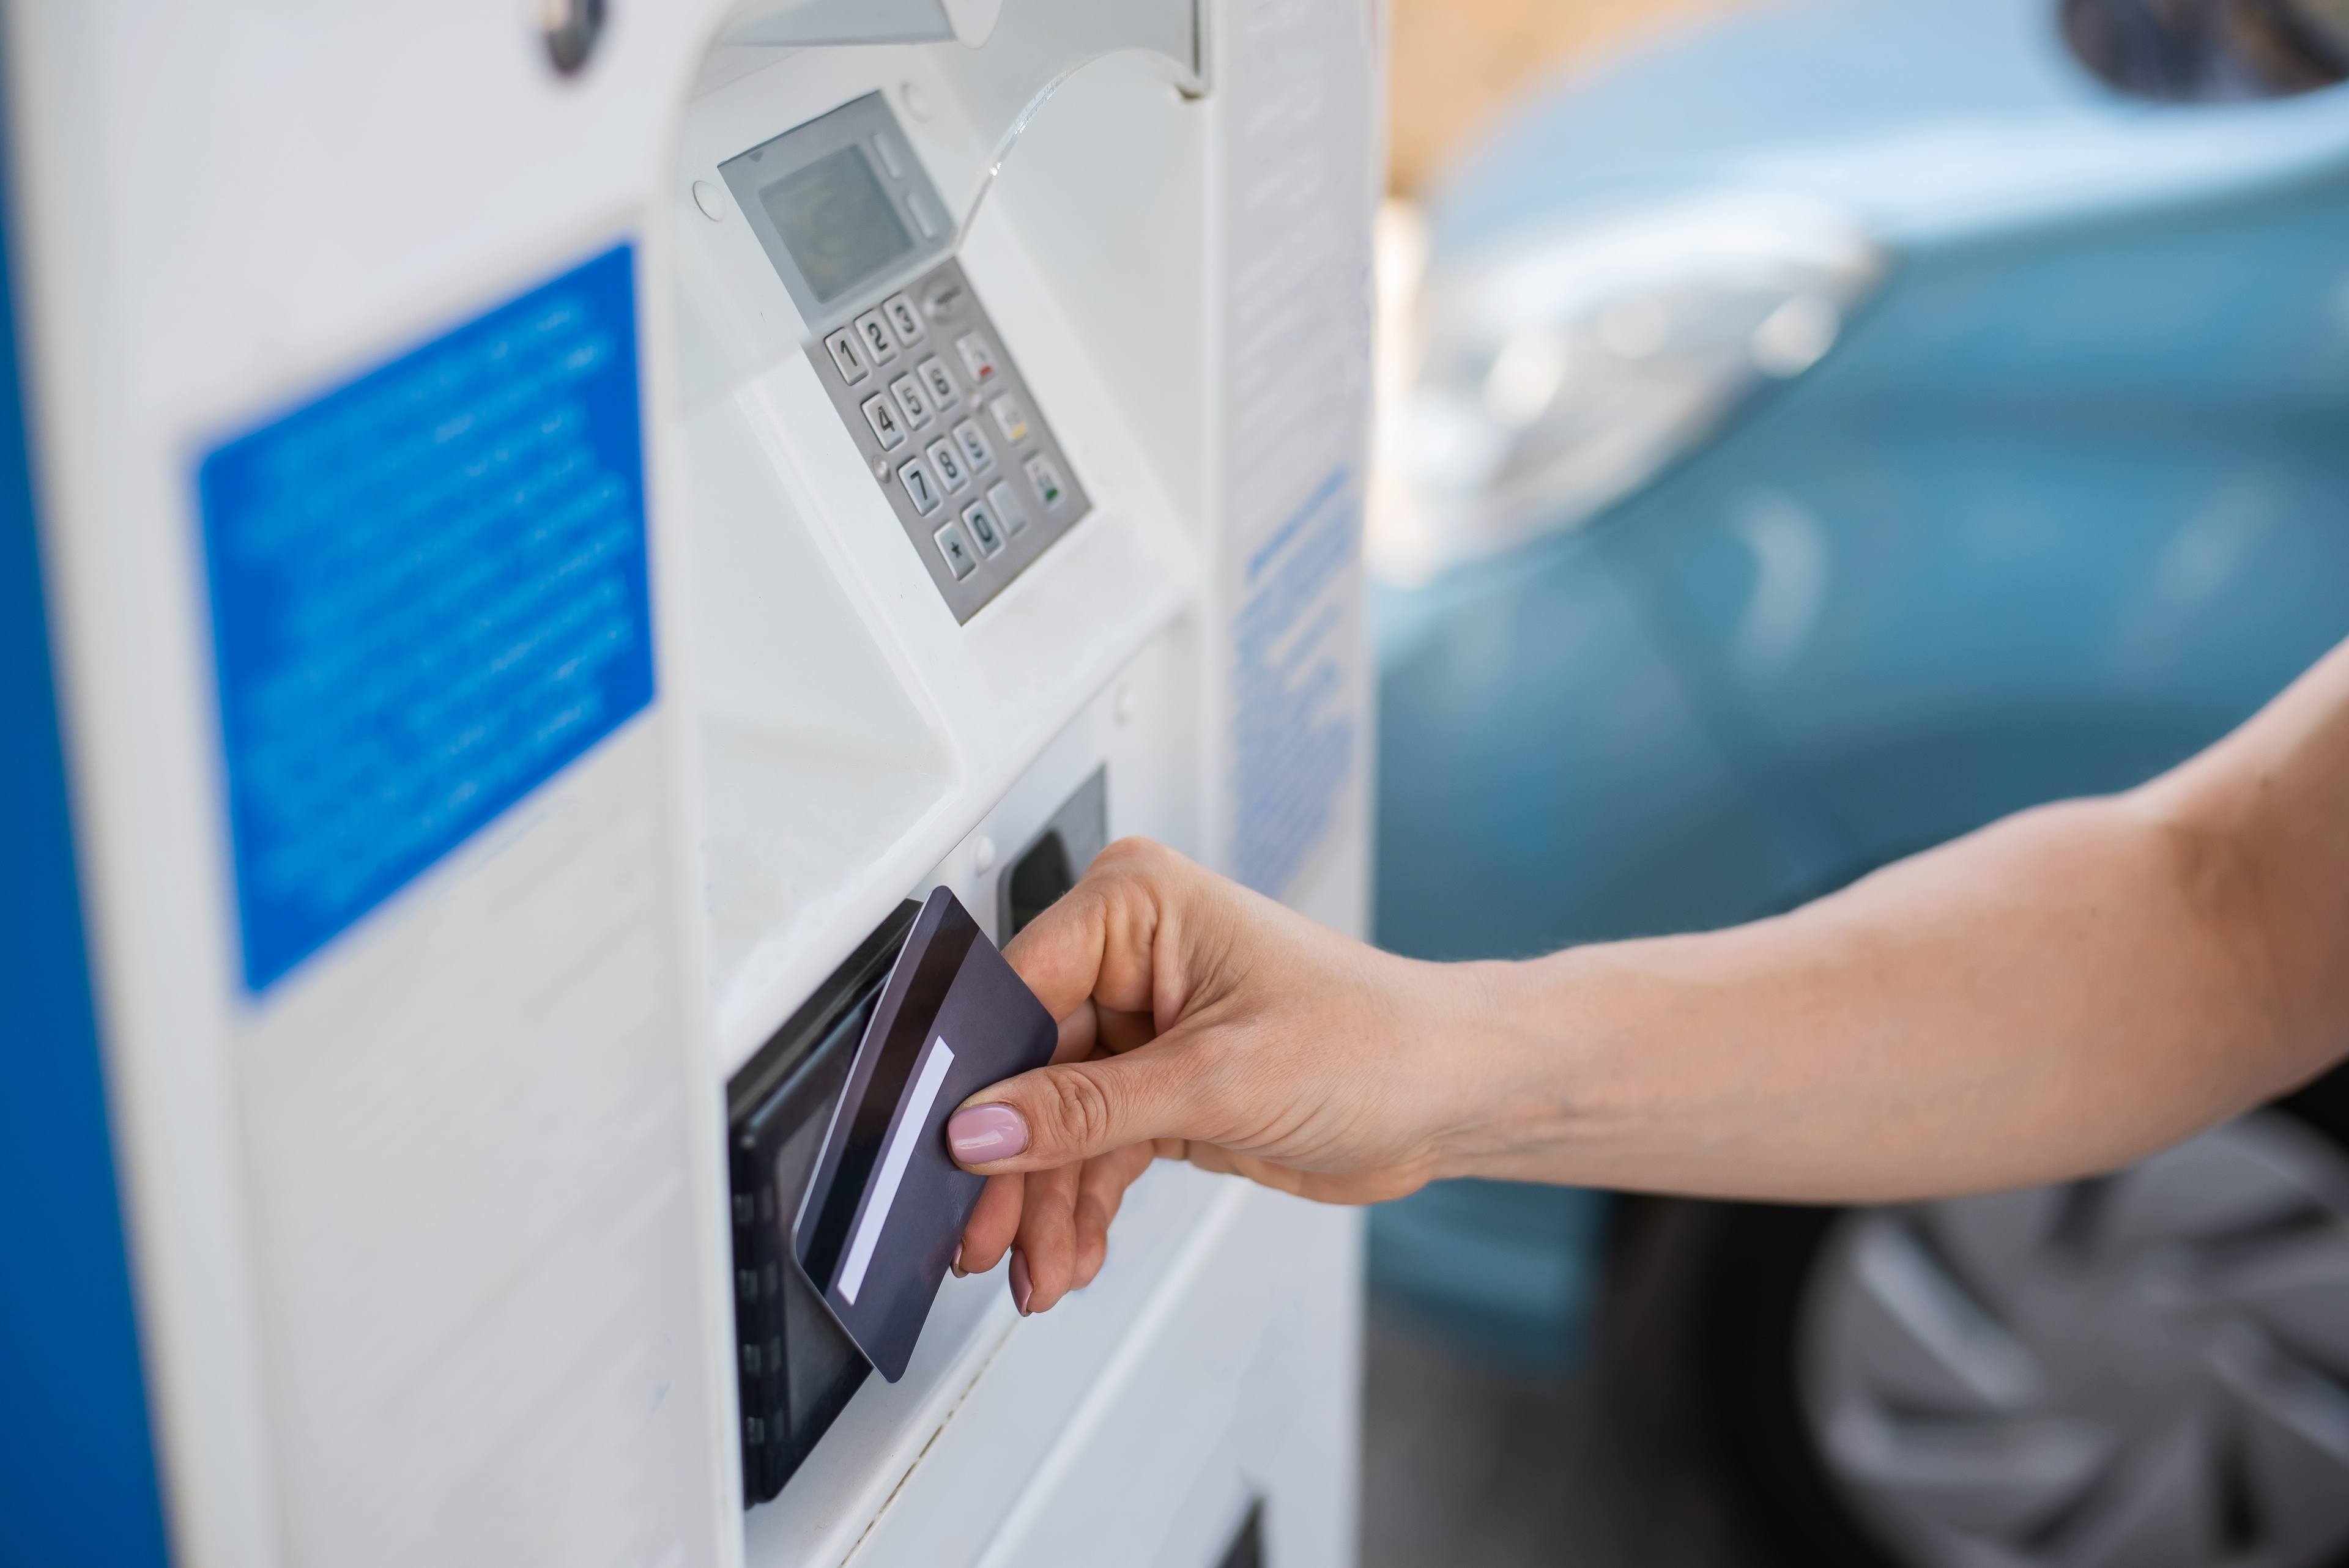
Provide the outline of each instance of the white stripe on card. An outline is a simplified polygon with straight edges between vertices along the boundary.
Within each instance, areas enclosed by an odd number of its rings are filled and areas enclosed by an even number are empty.
[[[859,1223],[839,1278],[838,1289],[844,1302],[854,1304],[887,1216],[892,1208],[913,1150],[955,1057],[942,1036],[933,1040],[882,1162],[878,1178]]]

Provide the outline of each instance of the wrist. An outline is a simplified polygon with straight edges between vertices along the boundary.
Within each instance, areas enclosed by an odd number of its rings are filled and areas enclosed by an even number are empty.
[[[1439,965],[1442,1018],[1436,1031],[1442,1124],[1433,1140],[1435,1177],[1508,1178],[1553,1162],[1557,1150],[1570,1140],[1578,1115],[1578,1059],[1586,1046],[1569,1024],[1562,1028],[1556,998],[1559,988],[1576,984],[1562,954],[1530,961],[1476,961]]]

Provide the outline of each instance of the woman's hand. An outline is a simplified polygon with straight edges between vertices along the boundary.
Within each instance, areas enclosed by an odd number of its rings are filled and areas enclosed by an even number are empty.
[[[965,1168],[993,1177],[966,1231],[957,1269],[984,1272],[1012,1246],[1011,1289],[1023,1312],[1045,1309],[1093,1277],[1105,1256],[1107,1232],[1125,1190],[1154,1156],[1183,1159],[1319,1201],[1361,1203],[1403,1195],[1435,1175],[1448,1139],[1485,1124],[1479,1073],[1459,1070],[1461,1024],[1483,1008],[1478,965],[1433,965],[1386,955],[1245,890],[1145,840],[1124,840],[1103,851],[1081,882],[1012,941],[1006,956],[1061,1025],[1055,1064],[992,1086],[968,1100],[948,1123],[949,1146]]]
[[[2041,808],[1881,871],[1790,914],[1723,931],[1580,947],[1521,964],[1423,965],[1376,953],[1139,840],[1113,845],[1007,953],[1062,1026],[1061,1060],[978,1093],[949,1119],[949,1144],[965,1167],[996,1176],[966,1232],[962,1264],[985,1268],[1014,1245],[1013,1289],[1024,1310],[1049,1305],[1099,1268],[1117,1202],[1153,1150],[1327,1202],[1375,1202],[1452,1173],[1806,1202],[1877,1202],[2040,1183],[2111,1170],[2310,1079],[2349,1048],[2349,644],[2344,643],[2254,718],[2205,753],[2128,795]]]

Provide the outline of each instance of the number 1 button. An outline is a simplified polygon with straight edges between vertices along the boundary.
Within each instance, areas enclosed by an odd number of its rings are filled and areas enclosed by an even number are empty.
[[[824,340],[826,349],[844,384],[854,385],[864,379],[869,370],[849,329],[843,328],[828,335]]]

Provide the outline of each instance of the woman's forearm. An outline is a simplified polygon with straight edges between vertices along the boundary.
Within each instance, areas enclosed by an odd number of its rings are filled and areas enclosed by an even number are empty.
[[[981,1090],[949,1120],[949,1140],[966,1168],[996,1178],[964,1238],[966,1264],[983,1268],[1016,1243],[1043,1304],[1095,1267],[1137,1147],[1328,1202],[1376,1202],[1442,1176],[1483,1175],[1638,1190],[1817,1202],[1887,1201],[2045,1182],[2116,1168],[2316,1076],[2349,1049],[2349,644],[2343,645],[2243,727],[2178,769],[2128,795],[2033,810],[1887,869],[1794,913],[1722,933],[1584,947],[1526,964],[1431,964],[1380,954],[1139,840],[1111,846],[1075,888],[1012,942],[1007,955],[1061,1024],[1063,1061]]]
[[[1890,868],[1789,915],[1724,932],[1594,946],[1483,972],[1493,1023],[1481,1047],[1493,1084],[1494,1118],[1482,1137],[1454,1141],[1444,1164],[1457,1172],[1739,1196],[1854,1201],[1990,1189],[2073,1176],[2125,1163],[2313,1076],[2349,1045],[2349,659],[2336,652],[2255,721],[2189,766],[2132,795],[2037,810]]]
[[[1730,931],[1571,950],[1502,979],[1519,1057],[1551,1049],[1554,1072],[1528,1080],[1499,1108],[1496,1174],[1609,1186],[1797,1199],[1876,1199],[2020,1184],[2125,1162],[2279,1087],[2257,1070],[2272,1054],[2226,948],[2204,939],[2176,909],[2158,839],[2120,802],[2094,802],[2036,811],[1892,868],[1792,914]]]

